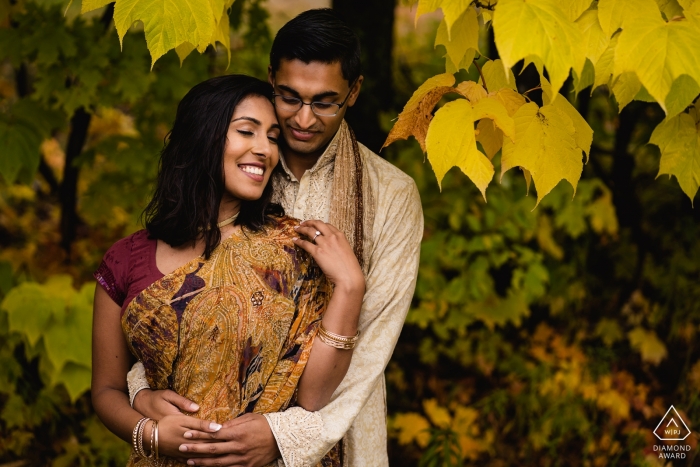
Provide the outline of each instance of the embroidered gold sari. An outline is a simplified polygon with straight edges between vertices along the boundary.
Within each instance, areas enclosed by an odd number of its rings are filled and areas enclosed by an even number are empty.
[[[170,389],[199,404],[200,410],[192,416],[222,423],[246,413],[264,413],[284,411],[293,401],[297,384],[307,362],[317,327],[330,299],[331,287],[319,268],[305,252],[295,247],[291,239],[297,233],[292,229],[298,222],[285,216],[261,232],[238,232],[221,242],[208,261],[198,257],[147,287],[126,308],[121,322],[130,350],[144,365],[148,381],[152,389]],[[128,466],[157,466],[155,461],[142,458],[132,451]],[[183,465],[170,458],[160,460],[161,467]],[[338,465],[334,455],[323,459],[322,465]]]

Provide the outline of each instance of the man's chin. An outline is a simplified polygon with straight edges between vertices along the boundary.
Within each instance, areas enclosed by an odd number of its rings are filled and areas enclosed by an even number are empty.
[[[323,148],[324,144],[314,140],[318,139],[316,137],[309,141],[301,141],[290,138],[286,140],[286,145],[290,150],[299,155],[317,155]]]

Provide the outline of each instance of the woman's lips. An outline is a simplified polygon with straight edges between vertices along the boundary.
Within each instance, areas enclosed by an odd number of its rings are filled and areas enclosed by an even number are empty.
[[[298,140],[303,141],[307,141],[313,138],[316,134],[316,132],[301,131],[293,128],[290,128],[293,137]]]
[[[264,168],[263,170],[263,174],[252,173],[245,170],[243,169],[249,167],[259,168],[260,167],[249,165],[239,165],[238,167],[245,175],[258,182],[260,182],[264,181]]]

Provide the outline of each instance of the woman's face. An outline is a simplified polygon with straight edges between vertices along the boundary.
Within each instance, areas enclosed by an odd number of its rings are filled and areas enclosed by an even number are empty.
[[[278,139],[280,135],[280,127],[277,122],[273,106],[269,100],[261,96],[249,96],[240,102],[236,107],[229,126],[223,160],[223,165],[225,185],[225,194],[222,202],[238,200],[255,200],[260,198],[274,168],[279,161]]]

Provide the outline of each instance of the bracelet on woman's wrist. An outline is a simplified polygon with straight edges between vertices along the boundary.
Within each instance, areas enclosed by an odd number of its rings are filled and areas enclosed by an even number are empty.
[[[354,349],[359,338],[360,332],[359,329],[355,336],[345,336],[333,333],[325,329],[321,323],[318,330],[318,336],[322,342],[332,347],[344,350],[349,350]]]

